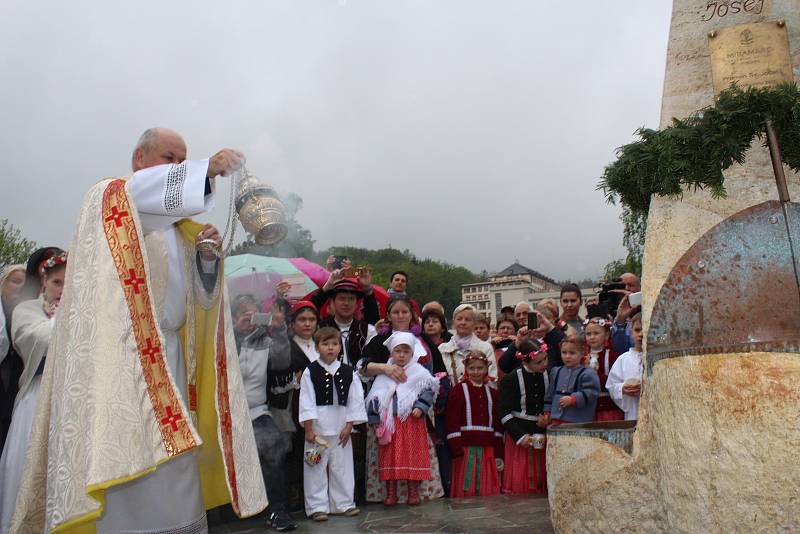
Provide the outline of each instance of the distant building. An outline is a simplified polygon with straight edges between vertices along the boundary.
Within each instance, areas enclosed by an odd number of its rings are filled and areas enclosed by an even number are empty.
[[[481,313],[493,321],[504,306],[514,306],[520,302],[530,302],[534,304],[545,297],[536,297],[541,294],[549,295],[555,292],[557,298],[560,287],[556,281],[536,271],[517,263],[515,263],[505,269],[489,277],[484,281],[462,285],[462,303],[473,305]]]
[[[485,316],[494,321],[502,308],[506,306],[515,306],[520,302],[529,302],[534,308],[540,301],[549,298],[559,302],[561,286],[554,280],[534,270],[528,268],[518,263],[514,264],[490,277],[485,281],[462,285],[462,303],[472,305]],[[583,288],[582,293],[583,301],[580,314],[585,317],[586,310],[585,306],[588,301],[596,298],[598,289],[594,288]]]

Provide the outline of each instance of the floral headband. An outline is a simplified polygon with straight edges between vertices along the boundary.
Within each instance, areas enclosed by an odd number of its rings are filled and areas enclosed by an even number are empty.
[[[487,355],[481,352],[471,352],[464,357],[463,362],[465,369],[468,363],[468,362],[472,360],[476,360],[484,362],[487,366],[487,367],[491,366],[491,360],[487,356]]]
[[[524,362],[532,360],[533,358],[542,353],[546,353],[548,350],[548,345],[545,343],[541,343],[538,349],[535,349],[527,353],[523,353],[519,351],[516,352],[515,357],[519,360]]]
[[[611,328],[613,323],[612,321],[604,318],[598,317],[594,317],[589,319],[584,320],[582,324],[584,327],[590,324],[595,324],[604,327]]]
[[[43,261],[39,265],[38,270],[40,274],[44,274],[47,271],[59,265],[65,265],[67,261],[68,254],[66,250],[60,254],[54,255]]]

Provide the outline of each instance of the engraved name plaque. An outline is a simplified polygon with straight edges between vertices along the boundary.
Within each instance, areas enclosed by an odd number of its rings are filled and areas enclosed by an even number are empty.
[[[743,88],[752,87],[767,87],[793,81],[792,64],[786,27],[782,21],[770,21],[764,22],[736,25],[709,33],[709,42],[714,90],[716,94],[735,83]]]

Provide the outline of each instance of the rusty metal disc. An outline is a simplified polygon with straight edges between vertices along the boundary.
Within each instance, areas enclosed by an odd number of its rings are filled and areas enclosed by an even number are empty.
[[[753,352],[800,352],[800,285],[797,274],[800,270],[800,263],[794,251],[800,251],[800,204],[769,201],[741,211],[718,224],[701,237],[678,261],[667,278],[655,302],[648,331],[646,355],[648,374],[659,360],[689,355]]]

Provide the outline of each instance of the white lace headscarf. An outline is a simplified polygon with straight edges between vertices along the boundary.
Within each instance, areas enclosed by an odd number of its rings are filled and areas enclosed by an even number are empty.
[[[3,267],[0,271],[0,320],[2,320],[0,331],[0,360],[4,359],[10,347],[10,341],[9,341],[6,329],[6,319],[1,297],[9,276],[16,271],[20,271],[25,272],[26,268],[25,264],[13,264]]]

